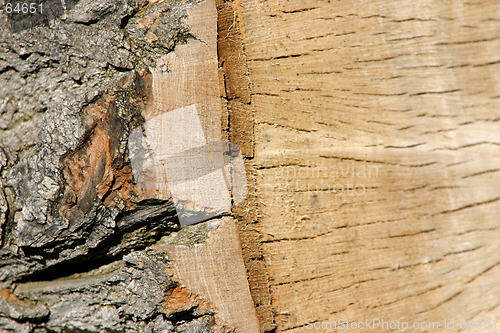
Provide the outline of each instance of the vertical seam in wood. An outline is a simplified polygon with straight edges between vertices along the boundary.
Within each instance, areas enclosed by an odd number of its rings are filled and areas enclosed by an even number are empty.
[[[240,145],[246,165],[249,193],[245,201],[233,209],[236,220],[251,292],[263,332],[272,332],[276,330],[269,278],[266,268],[261,241],[261,236],[255,225],[260,215],[258,201],[256,197],[257,183],[254,162],[254,141],[255,133],[252,104],[252,88],[244,45],[244,39],[240,28],[239,1],[229,0],[231,1],[217,0],[218,18],[218,49],[219,65],[222,72],[221,93],[227,114],[227,123],[223,129],[227,134],[230,142]]]

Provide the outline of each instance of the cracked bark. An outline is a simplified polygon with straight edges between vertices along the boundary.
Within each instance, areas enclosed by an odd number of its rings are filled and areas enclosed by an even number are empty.
[[[0,331],[21,332],[234,332],[239,319],[234,310],[220,309],[224,299],[212,302],[210,293],[195,294],[196,278],[189,283],[177,268],[189,254],[220,233],[226,232],[226,239],[233,239],[233,248],[240,248],[231,217],[213,219],[198,226],[179,227],[174,205],[167,193],[159,194],[138,186],[134,180],[127,143],[129,134],[160,110],[154,108],[161,99],[172,107],[184,106],[187,100],[174,100],[172,96],[160,97],[153,86],[175,90],[177,81],[168,82],[161,76],[169,62],[181,58],[194,43],[216,43],[204,39],[206,31],[198,29],[191,16],[192,8],[216,8],[212,1],[93,1],[84,0],[73,3],[66,1],[71,7],[51,22],[23,30],[13,31],[4,12],[0,16],[0,282]],[[199,266],[225,259],[245,275],[242,256],[225,257],[226,251],[211,246]],[[184,257],[173,259],[168,250],[178,246],[179,238],[170,236],[186,234],[190,229],[195,236],[183,237]],[[205,88],[204,93],[219,101],[219,83],[210,76]],[[242,279],[235,282],[243,290],[233,293],[249,305],[248,287]],[[210,140],[220,140],[220,125],[205,128]],[[202,108],[200,116],[205,123],[218,122],[218,118]],[[215,75],[217,80],[217,60],[214,52]],[[207,110],[221,111],[204,103]],[[205,62],[199,57],[200,71]],[[215,249],[221,257],[213,258]],[[201,270],[199,276],[209,279]]]

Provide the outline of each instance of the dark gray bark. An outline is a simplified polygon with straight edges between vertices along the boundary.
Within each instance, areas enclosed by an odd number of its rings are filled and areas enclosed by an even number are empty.
[[[141,114],[151,94],[148,69],[158,57],[172,51],[176,45],[192,38],[182,20],[187,10],[195,1],[175,1],[152,3],[141,0],[80,1],[50,22],[44,22],[28,29],[16,27],[5,13],[0,14],[0,287],[0,331],[37,332],[212,332],[215,321],[213,312],[200,310],[195,306],[176,313],[166,313],[161,304],[168,290],[175,287],[177,282],[168,274],[168,259],[148,248],[163,236],[180,230],[171,201],[149,200],[134,185],[127,148],[127,135],[144,121]]]

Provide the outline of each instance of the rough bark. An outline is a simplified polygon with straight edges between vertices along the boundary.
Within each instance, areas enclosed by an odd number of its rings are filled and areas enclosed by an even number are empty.
[[[168,249],[176,248],[179,237],[168,238],[179,233],[186,234],[181,246],[188,255],[234,222],[228,217],[224,220],[213,219],[199,226],[179,227],[174,204],[169,196],[154,194],[136,183],[130,164],[131,152],[127,141],[130,133],[152,116],[159,101],[176,106],[187,101],[156,94],[153,86],[179,90],[176,82],[167,82],[161,73],[171,72],[169,60],[180,59],[193,44],[204,43],[190,20],[189,11],[203,1],[83,1],[73,3],[54,20],[23,29],[14,29],[5,13],[0,14],[0,174],[0,331],[21,332],[233,332],[240,319],[231,317],[235,310],[219,310],[224,297],[213,303],[209,296],[199,295],[189,289],[178,270],[184,258],[169,258]],[[215,54],[215,77],[198,90],[219,99],[219,84],[217,80],[217,59]],[[247,282],[237,278],[231,286],[240,288],[240,304],[250,304]],[[227,264],[244,272],[240,255],[233,253]],[[201,117],[210,123],[221,120],[202,111]],[[240,251],[237,236],[226,251]],[[220,124],[211,135],[220,140]],[[182,80],[182,67],[172,75]]]

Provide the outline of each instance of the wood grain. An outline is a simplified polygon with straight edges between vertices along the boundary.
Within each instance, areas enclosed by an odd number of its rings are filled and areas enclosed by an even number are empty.
[[[214,0],[206,0],[188,10],[188,16],[185,21],[192,37],[187,40],[185,44],[176,46],[175,51],[161,57],[157,64],[157,69],[153,70],[153,88],[154,100],[146,120],[163,113],[194,104],[196,105],[207,141],[221,141],[221,119],[222,113],[220,97],[217,50],[217,14]]]
[[[437,321],[443,325],[445,319],[500,319],[500,220],[500,121],[500,5],[498,1],[397,1],[276,1],[242,0],[235,2],[252,89],[250,107],[254,121],[254,158],[249,162],[255,170],[257,199],[253,206],[258,212],[256,224],[270,281],[272,303],[279,332],[308,332],[306,321],[361,320],[376,318],[406,321]]]
[[[217,10],[214,0],[206,0],[189,9],[186,21],[192,38],[188,39],[186,44],[176,46],[175,50],[160,59],[156,70],[152,71],[153,100],[146,120],[150,120],[169,112],[190,106],[194,104],[201,123],[201,131],[196,121],[186,124],[191,118],[179,116],[179,121],[164,121],[154,125],[154,129],[160,129],[153,138],[160,139],[156,143],[156,153],[167,156],[171,147],[196,148],[210,150],[202,143],[219,142],[224,138],[222,124],[226,123],[221,102],[221,84],[218,65],[217,42]],[[227,326],[225,332],[235,327],[237,332],[259,332],[259,323],[250,293],[237,229],[233,218],[227,216],[222,218],[219,227],[212,232],[205,242],[194,244],[171,244],[167,246],[157,246],[155,250],[166,253],[176,274],[182,285],[166,298],[165,307],[170,311],[178,306],[182,308],[191,302],[192,298],[200,297],[213,306],[217,317]],[[194,205],[206,201],[212,202],[223,199],[221,190],[215,192],[218,196],[213,196],[215,187],[220,184],[227,193],[225,180],[221,176],[222,183],[198,182],[193,195],[208,196],[207,200],[194,201]],[[193,165],[180,164],[179,176],[184,172],[206,167],[203,162],[211,163],[194,158],[188,159]],[[207,224],[218,222],[216,218],[202,223]],[[186,191],[194,191],[188,183]],[[183,182],[174,185],[183,188]],[[168,197],[171,193],[163,193],[163,197]],[[173,183],[169,186],[174,193]],[[200,131],[205,136],[200,139]],[[179,138],[186,138],[179,142]]]
[[[216,229],[210,232],[207,240],[198,244],[186,245],[182,244],[157,246],[155,250],[166,253],[167,257],[172,261],[176,276],[182,282],[183,286],[192,293],[200,296],[207,300],[215,306],[216,314],[225,323],[237,329],[237,332],[259,332],[259,325],[247,282],[245,268],[241,255],[241,245],[239,241],[238,234],[234,219],[225,217],[220,220],[213,220],[209,223],[220,223]]]
[[[252,160],[254,156],[254,116],[255,110],[252,105],[251,90],[251,83],[240,23],[239,7],[237,2],[217,0],[218,16],[218,51],[220,71],[223,83],[222,99],[227,111],[226,116],[227,122],[224,127],[225,132],[229,141],[240,146],[245,162],[248,187],[248,194],[244,202],[234,206],[232,212],[236,218],[242,249],[242,253],[246,268],[251,293],[260,321],[261,331],[271,331],[275,328],[268,274],[263,258],[263,250],[259,231],[256,227],[257,215],[256,205],[257,199],[255,166]]]

